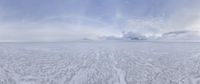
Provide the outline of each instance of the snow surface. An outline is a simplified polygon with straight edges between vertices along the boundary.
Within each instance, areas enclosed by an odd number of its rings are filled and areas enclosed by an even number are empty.
[[[125,42],[70,42],[68,43],[0,43],[0,84],[200,84],[200,43],[190,42]]]

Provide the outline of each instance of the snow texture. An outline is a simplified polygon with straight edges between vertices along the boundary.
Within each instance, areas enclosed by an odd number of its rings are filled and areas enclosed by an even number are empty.
[[[0,43],[0,84],[200,84],[200,43],[190,42],[186,43],[182,42],[71,42],[67,43]]]

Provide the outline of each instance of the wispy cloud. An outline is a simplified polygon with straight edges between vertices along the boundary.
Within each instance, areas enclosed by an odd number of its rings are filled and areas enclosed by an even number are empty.
[[[46,5],[46,0],[42,1],[38,0],[30,0],[28,1],[24,0],[20,1],[14,0],[15,1],[7,0],[2,0],[0,4],[0,41],[59,41],[80,40],[84,38],[97,39],[103,36],[115,36],[119,37],[122,36],[122,32],[133,32],[147,36],[159,36],[166,32],[181,31],[193,31],[197,32],[200,31],[200,10],[199,12],[200,4],[199,0],[143,0],[104,0],[100,1],[94,0],[87,0],[83,4],[81,0],[70,0],[66,1],[62,0],[57,1],[51,0]]]
[[[108,35],[116,35],[116,31],[117,32],[112,25],[106,24],[94,19],[85,18],[74,18],[71,16],[70,18],[66,17],[59,17],[49,18],[38,21],[26,21],[10,22],[12,21],[6,22],[2,22],[1,26],[0,27],[0,40],[3,41],[63,41],[80,40],[84,38],[97,39],[98,39],[99,36]]]

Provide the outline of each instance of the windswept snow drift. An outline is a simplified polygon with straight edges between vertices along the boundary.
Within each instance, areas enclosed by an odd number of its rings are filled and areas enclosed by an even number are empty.
[[[196,43],[160,42],[106,42],[108,43],[100,42],[76,42],[72,43],[0,43],[0,84],[200,84],[200,68],[200,43]]]

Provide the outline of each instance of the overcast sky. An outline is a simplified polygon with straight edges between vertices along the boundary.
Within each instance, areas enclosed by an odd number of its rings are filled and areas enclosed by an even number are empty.
[[[200,31],[200,0],[0,0],[0,41],[64,41],[79,40],[85,38],[97,39],[98,37],[105,36],[120,36],[122,31],[130,31],[140,33],[146,35],[158,35],[164,32],[174,31],[178,30]]]

